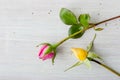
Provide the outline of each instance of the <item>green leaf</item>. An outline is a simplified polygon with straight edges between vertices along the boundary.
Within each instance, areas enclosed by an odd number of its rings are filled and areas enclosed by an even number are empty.
[[[103,59],[97,54],[93,52],[89,52],[87,57],[92,58],[92,59],[97,58],[101,60]]]
[[[73,68],[82,64],[83,62],[78,61],[78,62],[73,65],[64,71],[67,71]]]
[[[72,25],[69,29],[68,34],[69,36],[81,30],[85,30],[84,29],[82,26],[78,25]],[[82,32],[78,34],[71,38],[73,38],[74,39],[82,37],[82,36],[84,33],[84,31],[82,31]]]
[[[95,31],[101,31],[105,28],[94,28]]]
[[[78,23],[76,17],[73,12],[65,8],[62,8],[60,12],[60,17],[63,22],[64,23],[68,25],[78,24],[76,23]]]
[[[96,37],[96,34],[95,34],[93,39],[87,47],[87,52],[88,52],[92,49],[94,41]]]
[[[89,68],[91,68],[91,64],[89,60],[87,58],[84,62],[85,65]]]
[[[78,19],[81,24],[86,28],[89,26],[90,17],[89,14],[81,14]]]

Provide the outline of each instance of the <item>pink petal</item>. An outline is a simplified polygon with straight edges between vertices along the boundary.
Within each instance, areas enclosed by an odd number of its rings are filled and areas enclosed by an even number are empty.
[[[46,54],[43,58],[42,56],[42,60],[50,59],[54,57],[54,53],[52,52],[48,54]]]
[[[45,48],[49,45],[43,45],[41,48],[38,56],[41,58],[44,54],[44,52]]]

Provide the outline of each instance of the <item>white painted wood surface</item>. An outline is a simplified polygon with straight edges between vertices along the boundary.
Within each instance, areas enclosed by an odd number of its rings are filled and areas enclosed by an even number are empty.
[[[96,32],[92,29],[87,31],[81,39],[75,40],[70,40],[68,41],[58,48],[58,53],[55,62],[55,66],[51,65],[51,61],[49,60],[43,62],[43,61],[39,60],[37,55],[38,55],[39,48],[34,47],[38,44],[42,42],[46,42],[55,43],[60,40],[67,36],[67,31],[69,27],[63,24],[60,19],[59,16],[59,12],[62,7],[64,7],[70,9],[75,12],[75,13],[78,17],[80,13],[88,13],[90,14],[92,18],[92,22],[96,22],[115,16],[120,15],[120,0],[0,0],[0,80],[57,80],[67,80],[65,79],[72,80],[105,80],[103,79],[110,80],[120,80],[120,78],[113,74],[107,70],[94,63],[92,63],[92,68],[91,70],[87,69],[84,65],[82,65],[71,70],[67,72],[63,71],[70,66],[78,60],[74,57],[69,49],[72,47],[80,47],[85,48],[93,37],[94,33],[97,33],[97,37],[95,41],[95,52],[102,56],[106,64],[108,65],[119,72],[120,72],[120,19],[117,19],[113,21],[108,22],[107,25],[103,24],[99,26],[104,28],[104,30],[100,32]]]

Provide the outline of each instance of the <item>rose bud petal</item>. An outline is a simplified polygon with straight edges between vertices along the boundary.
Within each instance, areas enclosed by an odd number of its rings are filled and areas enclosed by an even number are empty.
[[[74,54],[75,54],[76,58],[80,59],[78,60],[84,61],[87,57],[87,51],[81,48],[73,48],[71,49]]]
[[[42,60],[50,59],[54,57],[54,53],[51,53],[47,54],[43,57],[42,56]]]

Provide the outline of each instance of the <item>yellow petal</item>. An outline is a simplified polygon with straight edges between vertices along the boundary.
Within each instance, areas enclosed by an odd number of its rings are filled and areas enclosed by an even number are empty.
[[[78,59],[82,61],[86,59],[87,55],[87,51],[81,48],[73,48],[71,49],[72,51]]]

